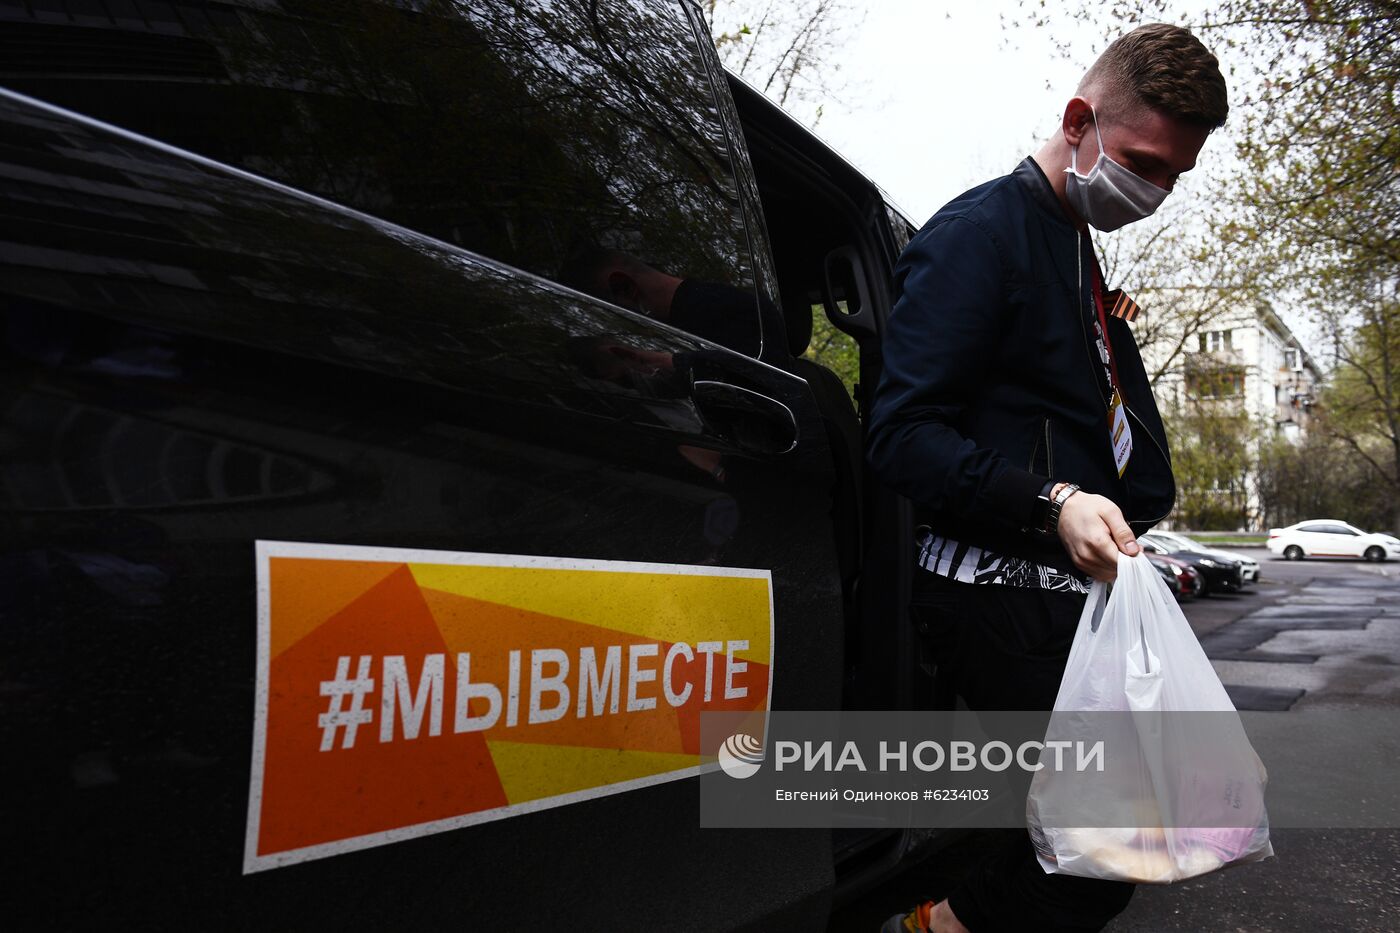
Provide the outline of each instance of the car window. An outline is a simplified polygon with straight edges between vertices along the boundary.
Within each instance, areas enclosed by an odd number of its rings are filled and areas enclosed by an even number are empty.
[[[1320,524],[1322,525],[1313,526],[1311,530],[1317,533],[1329,534],[1348,535],[1354,534],[1343,525],[1332,523]]]
[[[237,0],[145,22],[138,17],[97,18],[80,29],[47,30],[41,64],[5,69],[12,88],[305,190],[653,317],[748,354],[759,352],[760,328],[750,247],[726,138],[702,48],[682,0],[601,0],[588,4],[555,0],[375,0],[350,4],[329,0]],[[49,76],[87,63],[94,42],[116,58],[101,67],[123,76],[120,94],[103,81],[55,81]]]

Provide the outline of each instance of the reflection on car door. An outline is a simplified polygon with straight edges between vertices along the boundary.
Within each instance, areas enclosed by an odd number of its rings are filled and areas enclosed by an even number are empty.
[[[8,717],[12,754],[31,765],[8,806],[38,892],[59,872],[75,880],[60,903],[35,904],[69,926],[104,911],[157,927],[179,922],[259,928],[440,924],[455,916],[497,929],[560,910],[573,930],[682,924],[695,930],[762,922],[765,929],[812,929],[824,914],[832,872],[828,832],[700,832],[694,781],[673,781],[256,875],[242,875],[256,665],[254,542],[260,540],[771,570],[775,631],[771,703],[778,708],[833,708],[840,702],[840,595],[825,499],[832,465],[805,383],[747,356],[556,282],[575,250],[556,219],[532,210],[561,192],[525,192],[503,182],[488,193],[522,222],[431,194],[417,202],[395,200],[410,177],[373,173],[362,158],[327,171],[295,153],[264,151],[242,162],[290,181],[320,178],[319,198],[9,92],[0,92],[6,178],[24,220],[3,247],[5,511],[16,529],[5,554],[11,623],[6,629],[7,682],[22,684],[20,715]],[[690,172],[660,217],[630,179],[597,175],[604,153],[591,153],[598,193],[585,210],[592,247],[631,233],[634,256],[677,270],[684,250],[697,276],[753,291],[722,134],[711,122],[687,131]],[[690,13],[666,3],[628,7],[657,40],[698,49]],[[648,112],[622,133],[675,134],[707,115],[677,108],[695,89],[662,88],[666,112]],[[517,40],[576,9],[571,4],[498,5]],[[605,85],[620,79],[603,61],[532,60],[530,66]],[[260,95],[271,113],[326,106],[322,122],[337,114],[327,101],[276,103],[281,76]],[[654,42],[610,47],[642,56],[638,65],[666,69]],[[234,25],[267,38],[286,34],[242,10]],[[66,104],[114,98],[68,86]],[[700,245],[682,231],[698,223],[712,232]],[[521,151],[555,165],[568,152]],[[221,59],[229,74],[257,63]],[[393,31],[375,35],[393,53]]]

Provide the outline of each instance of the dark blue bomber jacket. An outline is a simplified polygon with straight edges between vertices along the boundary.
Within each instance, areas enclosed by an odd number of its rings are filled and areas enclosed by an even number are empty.
[[[1138,535],[1164,518],[1174,505],[1175,487],[1167,438],[1132,331],[1123,319],[1107,317],[1108,333],[1133,436],[1133,452],[1121,479],[1115,467],[1107,418],[1110,395],[1093,337],[1092,244],[1087,234],[1079,237],[1083,263],[1076,264],[1076,233],[1039,166],[1028,157],[1011,173],[962,194],[930,218],[901,253],[894,270],[894,305],[883,340],[883,373],[872,402],[866,455],[878,479],[913,501],[916,519],[939,535],[1068,570],[1075,568],[1057,536],[1030,529],[1037,496],[1048,479],[1071,482],[1116,502]]]

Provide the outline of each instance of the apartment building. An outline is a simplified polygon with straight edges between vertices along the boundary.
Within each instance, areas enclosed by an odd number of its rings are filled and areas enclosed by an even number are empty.
[[[1321,376],[1317,364],[1297,336],[1269,305],[1263,303],[1235,308],[1211,319],[1184,340],[1158,340],[1141,348],[1150,371],[1163,370],[1154,387],[1162,412],[1216,412],[1247,415],[1250,435],[1257,439],[1272,431],[1296,443],[1305,436],[1311,425],[1316,395]],[[1247,470],[1243,477],[1222,478],[1216,492],[1244,498],[1245,528],[1257,527],[1259,514],[1258,477]],[[1169,362],[1164,358],[1175,350],[1177,356]]]

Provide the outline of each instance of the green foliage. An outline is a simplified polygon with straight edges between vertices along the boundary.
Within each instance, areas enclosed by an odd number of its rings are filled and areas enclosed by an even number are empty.
[[[1245,54],[1258,75],[1241,109],[1238,150],[1246,169],[1238,178],[1238,201],[1271,224],[1253,234],[1282,261],[1279,265],[1315,299],[1325,298],[1335,286],[1382,280],[1394,281],[1400,265],[1400,116],[1400,7],[1388,0],[1236,0],[1221,11],[1219,30],[1228,30],[1225,54]]]
[[[854,398],[860,370],[859,349],[853,338],[833,326],[827,317],[823,305],[812,305],[813,323],[812,338],[804,357],[823,365],[837,374],[848,391]]]
[[[1356,463],[1359,476],[1357,502],[1366,504],[1379,495],[1381,502],[1376,505],[1362,505],[1378,517],[1386,527],[1400,528],[1400,309],[1393,290],[1378,289],[1372,296],[1360,296],[1353,308],[1359,321],[1337,340],[1338,363],[1330,383],[1321,395],[1322,411],[1321,428],[1327,438]]]
[[[1248,478],[1254,464],[1250,440],[1252,432],[1248,417],[1233,406],[1208,403],[1188,403],[1182,407],[1165,412],[1164,417],[1177,485],[1177,502],[1171,517],[1175,524],[1193,529],[1234,530],[1249,525]]]
[[[1346,444],[1323,430],[1311,432],[1297,445],[1278,437],[1260,446],[1257,472],[1261,507],[1261,527],[1283,527],[1306,519],[1331,518],[1345,520],[1366,530],[1400,530],[1400,524],[1395,513],[1396,503],[1387,486],[1375,483],[1373,469]]]

